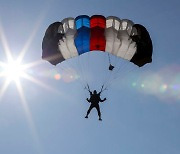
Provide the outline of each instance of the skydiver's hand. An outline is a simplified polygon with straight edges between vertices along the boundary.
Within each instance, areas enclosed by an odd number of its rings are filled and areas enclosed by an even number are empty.
[[[105,101],[108,99],[104,98],[104,102]]]

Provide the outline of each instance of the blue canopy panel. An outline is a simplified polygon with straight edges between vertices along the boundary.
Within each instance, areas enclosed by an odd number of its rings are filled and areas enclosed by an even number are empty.
[[[87,27],[90,28],[90,17],[86,15],[82,15],[78,16],[75,18],[76,28],[79,29],[83,27]]]
[[[75,20],[77,31],[77,35],[74,41],[75,41],[75,45],[77,49],[79,55],[90,51],[90,17],[86,15],[82,15],[77,17],[76,16]]]

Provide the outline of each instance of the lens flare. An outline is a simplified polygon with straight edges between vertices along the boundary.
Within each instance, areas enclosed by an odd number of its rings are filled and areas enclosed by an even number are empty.
[[[61,75],[59,74],[55,74],[54,77],[55,80],[60,80],[61,79]]]
[[[163,93],[167,91],[168,86],[165,84],[164,84],[160,86],[160,92]]]
[[[66,83],[72,82],[78,79],[78,76],[76,71],[74,71],[76,70],[72,68],[68,68],[67,70],[63,72],[61,76],[64,82],[68,82]]]
[[[164,101],[165,102],[171,102],[180,100],[180,66],[174,65],[170,66],[168,66],[156,72],[143,72],[137,79],[132,82],[131,83],[132,87],[137,89],[141,92],[147,94],[152,95]]]
[[[134,87],[138,84],[135,82],[133,82],[132,85]]]
[[[141,88],[144,88],[146,86],[143,84],[141,84]]]

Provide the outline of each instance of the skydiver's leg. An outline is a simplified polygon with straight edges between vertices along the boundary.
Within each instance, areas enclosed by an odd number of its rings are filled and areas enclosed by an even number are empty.
[[[99,105],[100,104],[96,105],[97,112],[98,112],[99,119],[101,122],[102,118],[101,120],[101,114]]]
[[[85,118],[88,118],[88,116],[94,106],[91,104],[88,110]]]

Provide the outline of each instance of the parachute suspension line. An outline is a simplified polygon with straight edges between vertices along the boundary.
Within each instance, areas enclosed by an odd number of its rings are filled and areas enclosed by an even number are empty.
[[[80,66],[82,71],[82,76],[83,80],[82,87],[90,92],[89,83],[88,84],[87,70],[89,70],[88,66],[89,68],[89,57],[87,61],[86,59],[86,55],[82,55],[84,59],[86,62],[84,63]],[[88,54],[88,58],[89,56],[89,52],[85,54]],[[84,92],[85,96],[86,97],[87,97],[85,93]],[[86,66],[86,69],[83,67]],[[88,64],[87,62],[88,60]],[[79,62],[80,63],[80,60]]]
[[[117,63],[117,62],[116,60],[114,65],[112,65],[111,60],[110,54],[108,53],[109,69],[108,71],[109,73],[107,79],[106,79],[104,84],[107,88],[108,86],[108,84],[111,80],[113,76],[115,70],[113,70],[117,67],[115,67]]]
[[[77,80],[80,85],[83,86],[82,82],[83,84],[83,80],[81,76],[82,72],[81,74],[82,70],[81,72],[79,64],[80,65],[78,62],[79,60],[79,57],[75,57],[78,59],[75,59],[74,64],[74,66],[78,76],[78,79]]]
[[[104,79],[103,82],[104,80],[102,87],[103,85],[103,88],[107,90],[108,86],[107,86],[110,80],[114,70],[113,71],[114,68],[114,66],[112,65],[111,64],[111,61],[109,53],[108,54],[108,55],[109,69],[107,69],[109,70],[105,69],[106,72],[105,73],[109,75],[105,75],[104,78]],[[103,58],[102,56],[104,62],[104,58],[105,60],[107,55],[105,53]],[[111,66],[113,67],[112,71],[110,68],[110,67]],[[107,67],[106,66],[106,68],[107,68]],[[107,72],[108,70],[108,73]]]
[[[91,55],[89,51],[85,56],[87,55],[86,59],[86,63],[85,67],[86,65],[86,70],[88,70],[88,72],[93,72],[94,70],[95,69],[91,70],[94,66],[93,64],[95,63],[91,63],[90,59],[91,57]],[[107,69],[103,69],[104,67],[104,65],[105,67],[107,63],[105,62],[105,66],[104,63],[103,64],[105,58],[106,59],[105,55],[106,56],[107,56],[106,54],[102,54],[103,56],[97,56],[103,59],[99,60],[101,62],[100,65],[99,64],[97,65],[96,63],[96,66],[101,66],[100,67],[96,67],[99,74],[99,69],[101,69],[101,72],[102,70],[102,68],[105,72],[102,73],[105,73],[107,74]],[[102,81],[101,87],[102,85],[105,89],[106,80],[107,82],[108,78],[106,74],[105,76],[104,74],[100,80],[100,78],[96,78],[96,76],[93,77],[95,77],[94,81],[97,80],[95,81],[99,80]],[[90,74],[84,74],[86,75],[85,78],[86,82],[85,87],[91,83],[91,81],[88,75]],[[109,77],[110,76],[110,72],[108,72]],[[92,66],[89,65],[92,64]],[[95,54],[94,52],[93,54]],[[107,68],[106,66],[105,68]],[[85,89],[87,89],[86,87]]]
[[[104,79],[103,86],[107,88],[108,83],[111,78],[112,72],[108,72],[108,74],[106,78]]]
[[[81,59],[79,59],[83,57],[79,56],[77,58],[77,65],[79,69],[79,73],[81,82],[83,87],[84,87],[84,86],[86,83],[84,72],[84,69],[82,65],[84,64],[81,63]]]
[[[86,66],[86,75],[87,79],[86,77],[86,83],[89,84],[90,80],[91,76],[90,78],[91,73],[88,72],[92,72],[90,65],[91,61],[90,59],[91,59],[90,55],[92,55],[90,53],[91,51],[87,53],[86,56],[87,57],[86,64],[87,68]]]
[[[118,71],[118,62],[116,61],[115,65],[116,67],[113,71],[110,79],[109,80],[109,82],[112,82],[110,80],[114,80],[113,79],[115,75]],[[117,57],[115,57],[116,59],[117,60]],[[120,66],[121,68],[121,65]]]
[[[70,64],[67,64],[67,62],[63,62],[63,63],[64,64],[60,65],[60,69],[66,73],[66,74],[70,74],[71,73],[69,69],[70,68]],[[62,66],[63,65],[65,66]]]
[[[90,70],[90,52],[88,52],[87,55],[87,68],[88,72],[93,72],[91,71]],[[87,74],[87,80],[86,81],[88,85],[89,81],[89,79],[88,81],[89,77],[89,74]]]
[[[127,60],[123,60],[122,63],[121,65],[120,63],[120,66],[117,70],[114,76],[114,78],[116,78],[120,77],[121,74],[121,78],[123,74],[125,76],[127,73],[128,72],[131,70],[127,67],[131,66]]]
[[[61,65],[60,69],[66,73],[66,75],[70,76],[70,78],[73,77],[72,74],[72,69],[69,68],[71,68],[75,69],[75,75],[76,73],[79,74],[78,71],[77,67],[76,69],[77,65],[73,65],[73,68],[71,65],[72,61],[70,60],[69,59],[67,64],[67,62],[63,64],[66,66],[63,66]],[[77,78],[74,79],[79,82],[76,82],[81,86],[83,87],[83,85],[81,81]]]
[[[111,82],[110,81],[109,86],[112,85],[113,81],[117,80],[117,79],[121,78],[122,81],[126,76],[127,78],[127,76],[131,71],[133,73],[135,71],[133,66],[127,62],[125,61],[126,62],[120,65],[121,67],[117,70],[115,75]]]
[[[75,69],[76,70],[74,67],[75,66],[74,64],[72,68],[72,63],[71,65],[72,61],[70,60],[68,60],[68,62],[63,63],[64,66],[61,65],[60,68],[63,72],[64,71],[67,76],[71,78],[73,77],[73,75],[72,72],[73,74],[72,70]],[[80,84],[81,83],[78,79],[78,83]]]
[[[111,81],[111,83],[110,81],[108,86],[110,86],[114,83],[113,82],[117,80],[121,77],[121,80],[124,80],[126,76],[125,75],[123,76],[124,77],[118,76]]]
[[[131,71],[128,69],[125,68],[127,67],[124,67],[124,63],[123,64],[124,60],[122,60],[118,57],[113,56],[112,58],[114,58],[114,65],[113,63],[114,68],[113,70],[109,70],[109,77],[106,81],[105,83],[105,87],[110,87],[115,79],[123,76],[120,76],[121,73],[121,75],[125,73],[121,70],[126,70]],[[111,64],[111,60],[110,57],[111,59],[109,52],[108,54],[108,59],[110,64]],[[127,63],[125,63],[126,64],[125,66],[127,66]]]
[[[79,77],[81,75],[80,71],[81,72],[77,62],[78,58],[80,57],[76,57],[77,59],[75,59],[74,63],[76,64],[73,65],[77,74],[77,77],[78,75],[77,79],[78,83],[82,86],[82,81],[83,83],[82,78]],[[80,80],[79,81],[79,79],[80,79]]]
[[[68,70],[69,70],[69,68],[73,68],[73,65],[71,64],[71,60],[70,59],[73,58],[69,50],[68,46],[67,46],[68,50],[67,51],[69,52],[70,58],[69,59],[67,59],[69,61],[68,64],[66,63],[66,68],[68,68]],[[71,75],[72,72],[71,71],[68,71],[68,74],[70,74]],[[66,45],[67,45],[67,42],[66,42]],[[67,69],[66,70],[67,70]]]
[[[109,90],[107,89],[111,86],[110,85],[109,83],[110,83],[112,79],[111,80],[112,74],[112,72],[110,72],[107,78],[107,79],[103,84],[105,90]]]
[[[84,82],[82,78],[78,76],[81,76],[82,75],[82,71],[80,69],[78,61],[79,61],[79,57],[80,56],[74,57],[78,59],[72,59],[73,58],[71,55],[71,58],[69,58],[65,64],[66,64],[66,68],[68,69],[62,69],[66,71],[68,75],[71,75],[70,78],[73,77],[73,73],[75,73],[75,79],[77,82],[79,86],[83,87],[84,86],[83,82]]]
[[[103,74],[107,74],[107,65],[106,67],[107,62],[105,61],[107,54],[106,56],[106,52],[105,54],[100,54],[102,55],[97,57],[100,58],[99,61],[100,63],[101,61],[101,63],[97,65],[100,66],[98,69],[101,69],[102,75]],[[101,81],[101,86],[105,87],[103,86],[105,85],[107,80],[108,80],[108,78],[109,72],[108,75],[106,75],[100,76],[102,77],[97,79]],[[103,66],[105,66],[105,70],[104,68]],[[103,63],[104,61],[105,63],[106,64]],[[103,71],[104,69],[104,72],[102,72]],[[99,65],[101,64],[101,66]]]
[[[78,71],[79,76],[79,80],[78,80],[83,90],[83,87],[85,90],[86,81],[84,75],[84,68],[82,67],[83,63],[82,65],[83,61],[83,60],[81,56],[77,56],[76,59],[77,57],[76,64]],[[85,92],[83,92],[85,98],[87,98],[87,96]]]
[[[119,78],[123,76],[120,76],[120,74],[122,75],[123,74],[125,73],[122,70],[126,70],[126,67],[124,66],[124,64],[120,63],[121,62],[121,59],[120,58],[116,65],[118,65],[119,66],[119,68],[116,66],[116,70],[113,73],[111,80],[109,81],[107,86],[109,86],[112,85],[113,82],[116,78]],[[123,61],[122,61],[123,62]],[[119,76],[118,76],[119,75]]]
[[[73,57],[71,54],[70,52],[70,58],[68,59],[67,60],[64,64],[65,66],[64,70],[62,67],[63,71],[65,71],[68,76],[69,74],[71,78],[72,74],[73,76],[71,68],[74,69],[75,69],[75,72],[76,70],[78,74],[81,74],[77,71],[79,71],[77,66],[79,65],[74,65],[74,63],[72,59]],[[79,84],[82,84],[82,82],[78,80],[77,80]]]
[[[73,67],[77,67],[75,68],[77,72],[79,75],[80,80],[77,81],[80,83],[83,87],[84,85],[86,80],[85,79],[83,71],[84,72],[83,66],[82,68],[83,64],[81,62],[80,58],[83,58],[79,56],[75,57],[77,58],[77,62],[75,59],[76,63],[76,66],[72,64],[71,65],[72,69]],[[72,59],[73,57],[70,52],[69,52],[71,57]],[[68,47],[68,51],[70,50]]]
[[[87,84],[87,70],[86,65],[87,61],[86,60],[86,56],[84,55],[82,55],[81,59],[82,57],[82,61],[80,61],[81,65],[82,72],[84,83],[85,84]]]
[[[104,87],[106,87],[106,83],[107,84],[109,79],[110,79],[112,71],[111,69],[110,71],[110,66],[112,66],[111,63],[110,56],[108,52],[107,54],[109,55],[106,55],[106,53],[101,55],[104,55],[100,57],[102,57],[102,60],[100,61],[105,62],[105,71],[104,69],[105,72],[103,73],[107,75],[103,75],[103,79],[102,82],[103,80],[102,85]],[[107,56],[108,56],[108,62],[109,66],[107,65],[106,67],[107,62],[105,61],[106,57]],[[107,67],[109,67],[108,71],[107,68]],[[103,65],[104,67],[104,64]]]
[[[114,67],[111,63],[110,56],[108,52],[108,55],[109,65],[109,69],[111,72],[114,68]]]
[[[69,59],[68,59],[67,59],[69,62],[68,61],[68,65],[66,62],[66,67],[67,68],[68,68],[68,69],[69,70],[70,67],[71,68],[73,68],[73,65],[71,63],[71,59],[70,62],[69,60],[70,59],[73,58],[70,51],[69,50],[70,50],[66,41],[67,50],[68,49],[67,51],[69,54],[70,55]],[[70,71],[68,71],[66,70],[66,71],[69,76],[70,73],[70,76],[72,72]],[[65,68],[64,70],[62,71],[65,71]],[[64,37],[65,37],[65,36],[64,35]]]
[[[60,66],[60,69],[67,74],[69,74],[69,71],[66,71],[68,70],[62,67],[64,66]]]

